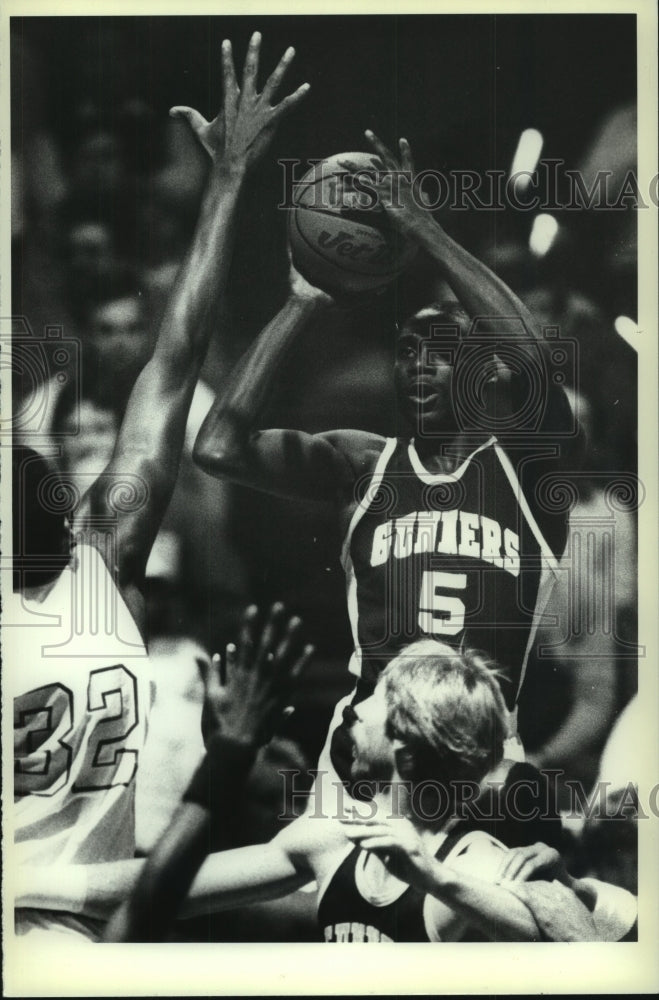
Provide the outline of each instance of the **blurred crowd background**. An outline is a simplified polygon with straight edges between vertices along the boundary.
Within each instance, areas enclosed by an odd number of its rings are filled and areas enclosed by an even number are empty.
[[[221,103],[220,42],[230,36],[239,65],[252,29],[263,31],[262,80],[289,43],[299,52],[285,86],[311,82],[311,97],[281,129],[265,162],[252,179],[242,216],[222,329],[213,341],[194,400],[178,486],[149,565],[150,642],[157,671],[157,701],[139,785],[138,832],[140,852],[149,851],[202,752],[199,716],[207,658],[233,636],[237,617],[245,603],[281,600],[304,619],[318,653],[301,686],[295,714],[260,762],[251,780],[245,842],[266,839],[276,830],[283,792],[276,769],[314,766],[335,701],[352,686],[346,668],[351,646],[336,528],[329,506],[287,502],[213,481],[195,468],[190,455],[196,432],[242,351],[284,301],[287,285],[283,158],[306,160],[364,148],[363,129],[371,128],[391,145],[403,133],[411,142],[418,169],[504,171],[528,161],[529,135],[542,160],[559,159],[590,188],[599,169],[609,171],[613,199],[636,162],[635,19],[624,15],[446,16],[248,17],[12,18],[11,47],[13,403],[17,433],[60,459],[66,471],[87,482],[107,463],[130,388],[151,350],[162,311],[194,226],[207,166],[182,122],[167,115],[171,105],[188,104],[212,118]],[[498,272],[545,323],[576,345],[576,364],[566,380],[574,406],[589,435],[581,474],[566,476],[572,528],[567,550],[571,571],[562,575],[552,606],[560,626],[543,630],[527,674],[518,720],[530,760],[565,772],[558,782],[559,801],[569,811],[568,779],[590,790],[599,775],[617,788],[632,780],[636,679],[636,354],[632,344],[637,316],[637,214],[629,200],[616,209],[439,210],[448,232]],[[317,431],[344,426],[395,434],[391,368],[395,322],[437,295],[432,270],[422,261],[374,304],[322,319],[301,338],[266,422]],[[574,874],[592,872],[636,890],[635,824],[631,815],[603,826],[576,816],[566,822],[566,848]],[[189,927],[182,935],[250,940],[314,939],[310,895]],[[617,745],[601,756],[614,727]]]

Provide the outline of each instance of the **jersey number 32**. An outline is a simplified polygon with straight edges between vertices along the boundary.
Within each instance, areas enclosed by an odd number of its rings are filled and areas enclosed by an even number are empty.
[[[15,796],[33,794],[51,796],[66,787],[74,773],[71,791],[77,793],[101,791],[117,785],[129,785],[137,769],[138,750],[126,747],[127,739],[139,722],[136,678],[122,664],[90,671],[86,704],[75,705],[72,691],[63,684],[55,683],[32,690],[14,700],[14,718]]]

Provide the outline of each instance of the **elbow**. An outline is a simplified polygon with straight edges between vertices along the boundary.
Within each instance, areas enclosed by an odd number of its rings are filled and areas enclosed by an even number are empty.
[[[193,458],[196,465],[208,474],[218,478],[232,479],[239,475],[244,465],[244,454],[243,449],[222,440],[207,441],[200,433],[195,443],[193,450]]]

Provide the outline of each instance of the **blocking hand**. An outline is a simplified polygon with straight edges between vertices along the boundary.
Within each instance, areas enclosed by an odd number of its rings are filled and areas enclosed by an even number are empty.
[[[243,615],[238,643],[227,646],[223,663],[218,653],[214,656],[205,681],[205,700],[202,718],[205,722],[205,738],[218,731],[227,738],[250,746],[262,746],[270,739],[288,703],[292,687],[313,655],[315,647],[301,644],[301,619],[287,616],[283,604],[274,604],[263,626],[259,625],[259,609],[254,605],[248,607]]]
[[[271,102],[296,52],[291,46],[285,51],[277,66],[266,82],[261,93],[257,93],[257,84],[261,39],[260,33],[255,31],[250,41],[243,70],[242,85],[238,86],[235,70],[231,41],[225,40],[222,44],[223,90],[223,108],[210,123],[195,109],[183,106],[172,107],[170,116],[183,118],[197,139],[216,164],[231,173],[245,171],[260,160],[273,138],[280,121],[303,100],[310,88],[308,83],[303,84],[277,104]]]

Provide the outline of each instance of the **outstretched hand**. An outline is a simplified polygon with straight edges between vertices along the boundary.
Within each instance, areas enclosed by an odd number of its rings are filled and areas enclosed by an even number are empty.
[[[205,701],[202,715],[205,743],[211,735],[219,732],[226,738],[252,746],[261,746],[268,742],[283,714],[289,714],[293,710],[286,704],[292,688],[314,653],[314,647],[301,642],[302,619],[287,616],[283,604],[274,604],[263,626],[259,625],[259,609],[254,605],[249,606],[243,615],[238,643],[227,645],[223,662],[218,654],[214,655],[205,680]]]
[[[237,82],[231,42],[225,39],[222,44],[223,94],[223,108],[210,123],[195,109],[182,106],[172,107],[170,116],[183,118],[197,139],[216,164],[230,172],[241,172],[257,163],[267,149],[281,120],[303,100],[311,86],[306,82],[277,104],[271,102],[295,55],[295,50],[289,46],[266,82],[261,93],[257,93],[261,33],[255,32],[251,37],[244,65],[241,87]]]

